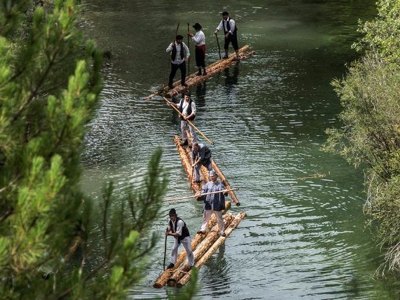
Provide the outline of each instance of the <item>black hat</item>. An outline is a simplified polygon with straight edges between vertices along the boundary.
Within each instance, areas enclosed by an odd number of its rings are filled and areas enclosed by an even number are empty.
[[[170,208],[169,215],[170,216],[176,216],[177,214],[175,209],[173,207],[171,210]]]
[[[227,16],[230,14],[226,11],[223,11],[222,14],[222,16]]]
[[[202,27],[199,23],[195,23],[192,27],[196,30],[201,30],[202,28]]]
[[[183,40],[183,36],[181,35],[176,35],[176,40]]]

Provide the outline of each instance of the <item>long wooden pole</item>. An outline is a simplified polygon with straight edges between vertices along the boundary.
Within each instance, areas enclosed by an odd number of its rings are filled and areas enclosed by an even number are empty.
[[[188,45],[187,45],[190,50],[190,41],[189,30],[189,26],[190,26],[188,22],[187,25],[187,39]],[[187,73],[187,77],[190,73],[190,55],[187,62],[187,68],[188,72]]]
[[[186,199],[190,199],[194,197],[200,197],[213,194],[228,192],[236,189],[223,189],[225,190],[211,192],[207,193],[203,193],[198,196],[194,195],[180,197],[174,198],[167,198],[164,200],[170,201],[174,201]]]
[[[215,33],[215,35],[217,42],[219,57],[220,60],[221,58],[221,54],[220,45],[217,33]]]
[[[167,246],[167,235],[165,235],[164,251],[163,264],[163,271],[165,271],[166,254]]]
[[[186,120],[201,136],[211,144],[215,144],[203,134],[190,120]],[[184,117],[183,115],[175,105],[165,97],[162,98],[174,109],[178,112],[180,116]]]

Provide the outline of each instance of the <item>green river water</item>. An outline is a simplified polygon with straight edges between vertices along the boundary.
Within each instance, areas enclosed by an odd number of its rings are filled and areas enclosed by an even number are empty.
[[[168,198],[191,193],[172,137],[180,131],[176,117],[162,100],[142,100],[154,89],[167,82],[169,62],[165,49],[173,39],[179,21],[179,33],[185,34],[188,23],[201,23],[206,34],[208,51],[207,63],[214,62],[219,56],[213,32],[220,19],[220,12],[226,9],[237,22],[240,45],[249,44],[257,54],[212,78],[205,84],[190,90],[198,108],[196,124],[215,144],[211,146],[214,158],[233,187],[238,188],[237,195],[243,205],[231,208],[233,213],[245,211],[247,216],[227,240],[225,244],[199,272],[199,299],[395,299],[397,292],[393,285],[374,279],[374,273],[379,265],[379,251],[367,229],[362,211],[365,197],[362,172],[354,169],[339,157],[319,150],[326,139],[325,128],[338,126],[336,116],[340,111],[339,101],[330,84],[333,79],[344,77],[345,65],[357,57],[350,45],[357,39],[357,21],[371,19],[375,13],[374,1],[265,0],[218,2],[214,1],[88,0],[85,5],[83,26],[88,35],[96,40],[101,48],[111,51],[113,56],[104,71],[105,80],[99,108],[87,134],[82,186],[92,197],[98,197],[102,186],[108,180],[114,180],[118,190],[139,181],[152,151],[159,146],[164,149],[162,163],[169,174]],[[164,239],[161,234],[159,242],[149,261],[150,267],[141,284],[130,291],[130,295],[138,299],[165,298],[169,288],[155,289],[151,286],[162,270]],[[162,233],[166,226],[168,210],[174,206],[194,234],[201,225],[202,204],[188,200],[174,203],[165,202],[160,219],[154,223],[154,230]]]

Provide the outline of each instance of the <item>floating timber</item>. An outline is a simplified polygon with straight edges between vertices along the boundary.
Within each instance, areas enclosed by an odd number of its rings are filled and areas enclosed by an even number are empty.
[[[164,96],[171,97],[175,93],[180,93],[184,91],[188,88],[199,84],[205,81],[219,72],[229,67],[233,64],[238,63],[236,60],[236,54],[232,52],[227,59],[221,59],[211,64],[206,67],[207,75],[202,75],[200,76],[196,75],[197,72],[191,74],[186,77],[186,81],[187,87],[180,85],[180,80],[173,82],[173,87],[171,90],[168,86],[164,86],[159,90],[144,98],[149,99],[156,96]],[[255,53],[248,44],[239,49],[239,55],[241,61],[251,56]]]
[[[196,234],[192,242],[192,249],[195,261],[195,267],[201,267],[225,241],[225,240],[238,225],[245,216],[244,211],[234,216],[230,212],[224,215],[225,232],[226,236],[224,237],[219,236],[218,224],[216,224],[216,217],[213,215],[207,226],[213,228],[205,234]],[[181,286],[187,283],[190,277],[190,268],[186,261],[186,251],[182,249],[174,268],[165,270],[157,279],[153,286],[156,288],[160,288],[166,285],[173,286]]]
[[[177,147],[178,152],[181,159],[182,164],[187,174],[188,180],[194,193],[201,191],[201,184],[193,181],[193,172],[192,161],[190,153],[190,148],[185,148],[180,145],[181,140],[180,140],[179,136],[175,136],[174,141]],[[212,167],[219,177],[220,180],[228,191],[228,195],[230,196],[231,200],[236,206],[241,205],[234,191],[225,176],[221,170],[212,158]],[[205,183],[208,177],[208,170],[203,165],[200,169],[200,173],[202,178]]]
[[[247,215],[243,212],[239,212],[241,213],[237,214],[230,224],[228,228],[225,231],[226,237],[219,237],[208,249],[200,259],[195,262],[195,267],[199,268],[200,267],[206,262],[210,259],[210,258],[225,241],[225,240],[244,218]],[[177,287],[181,287],[186,284],[189,280],[191,275],[191,270],[187,270],[189,271],[178,281],[176,285]]]

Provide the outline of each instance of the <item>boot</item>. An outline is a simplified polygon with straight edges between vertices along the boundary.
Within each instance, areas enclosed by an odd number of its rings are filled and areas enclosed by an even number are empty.
[[[207,75],[206,68],[204,68],[203,71],[203,76]]]
[[[195,75],[200,76],[201,74],[201,68],[199,68],[197,74]]]
[[[227,59],[228,57],[228,52],[226,50],[225,55],[223,58],[223,59]]]

